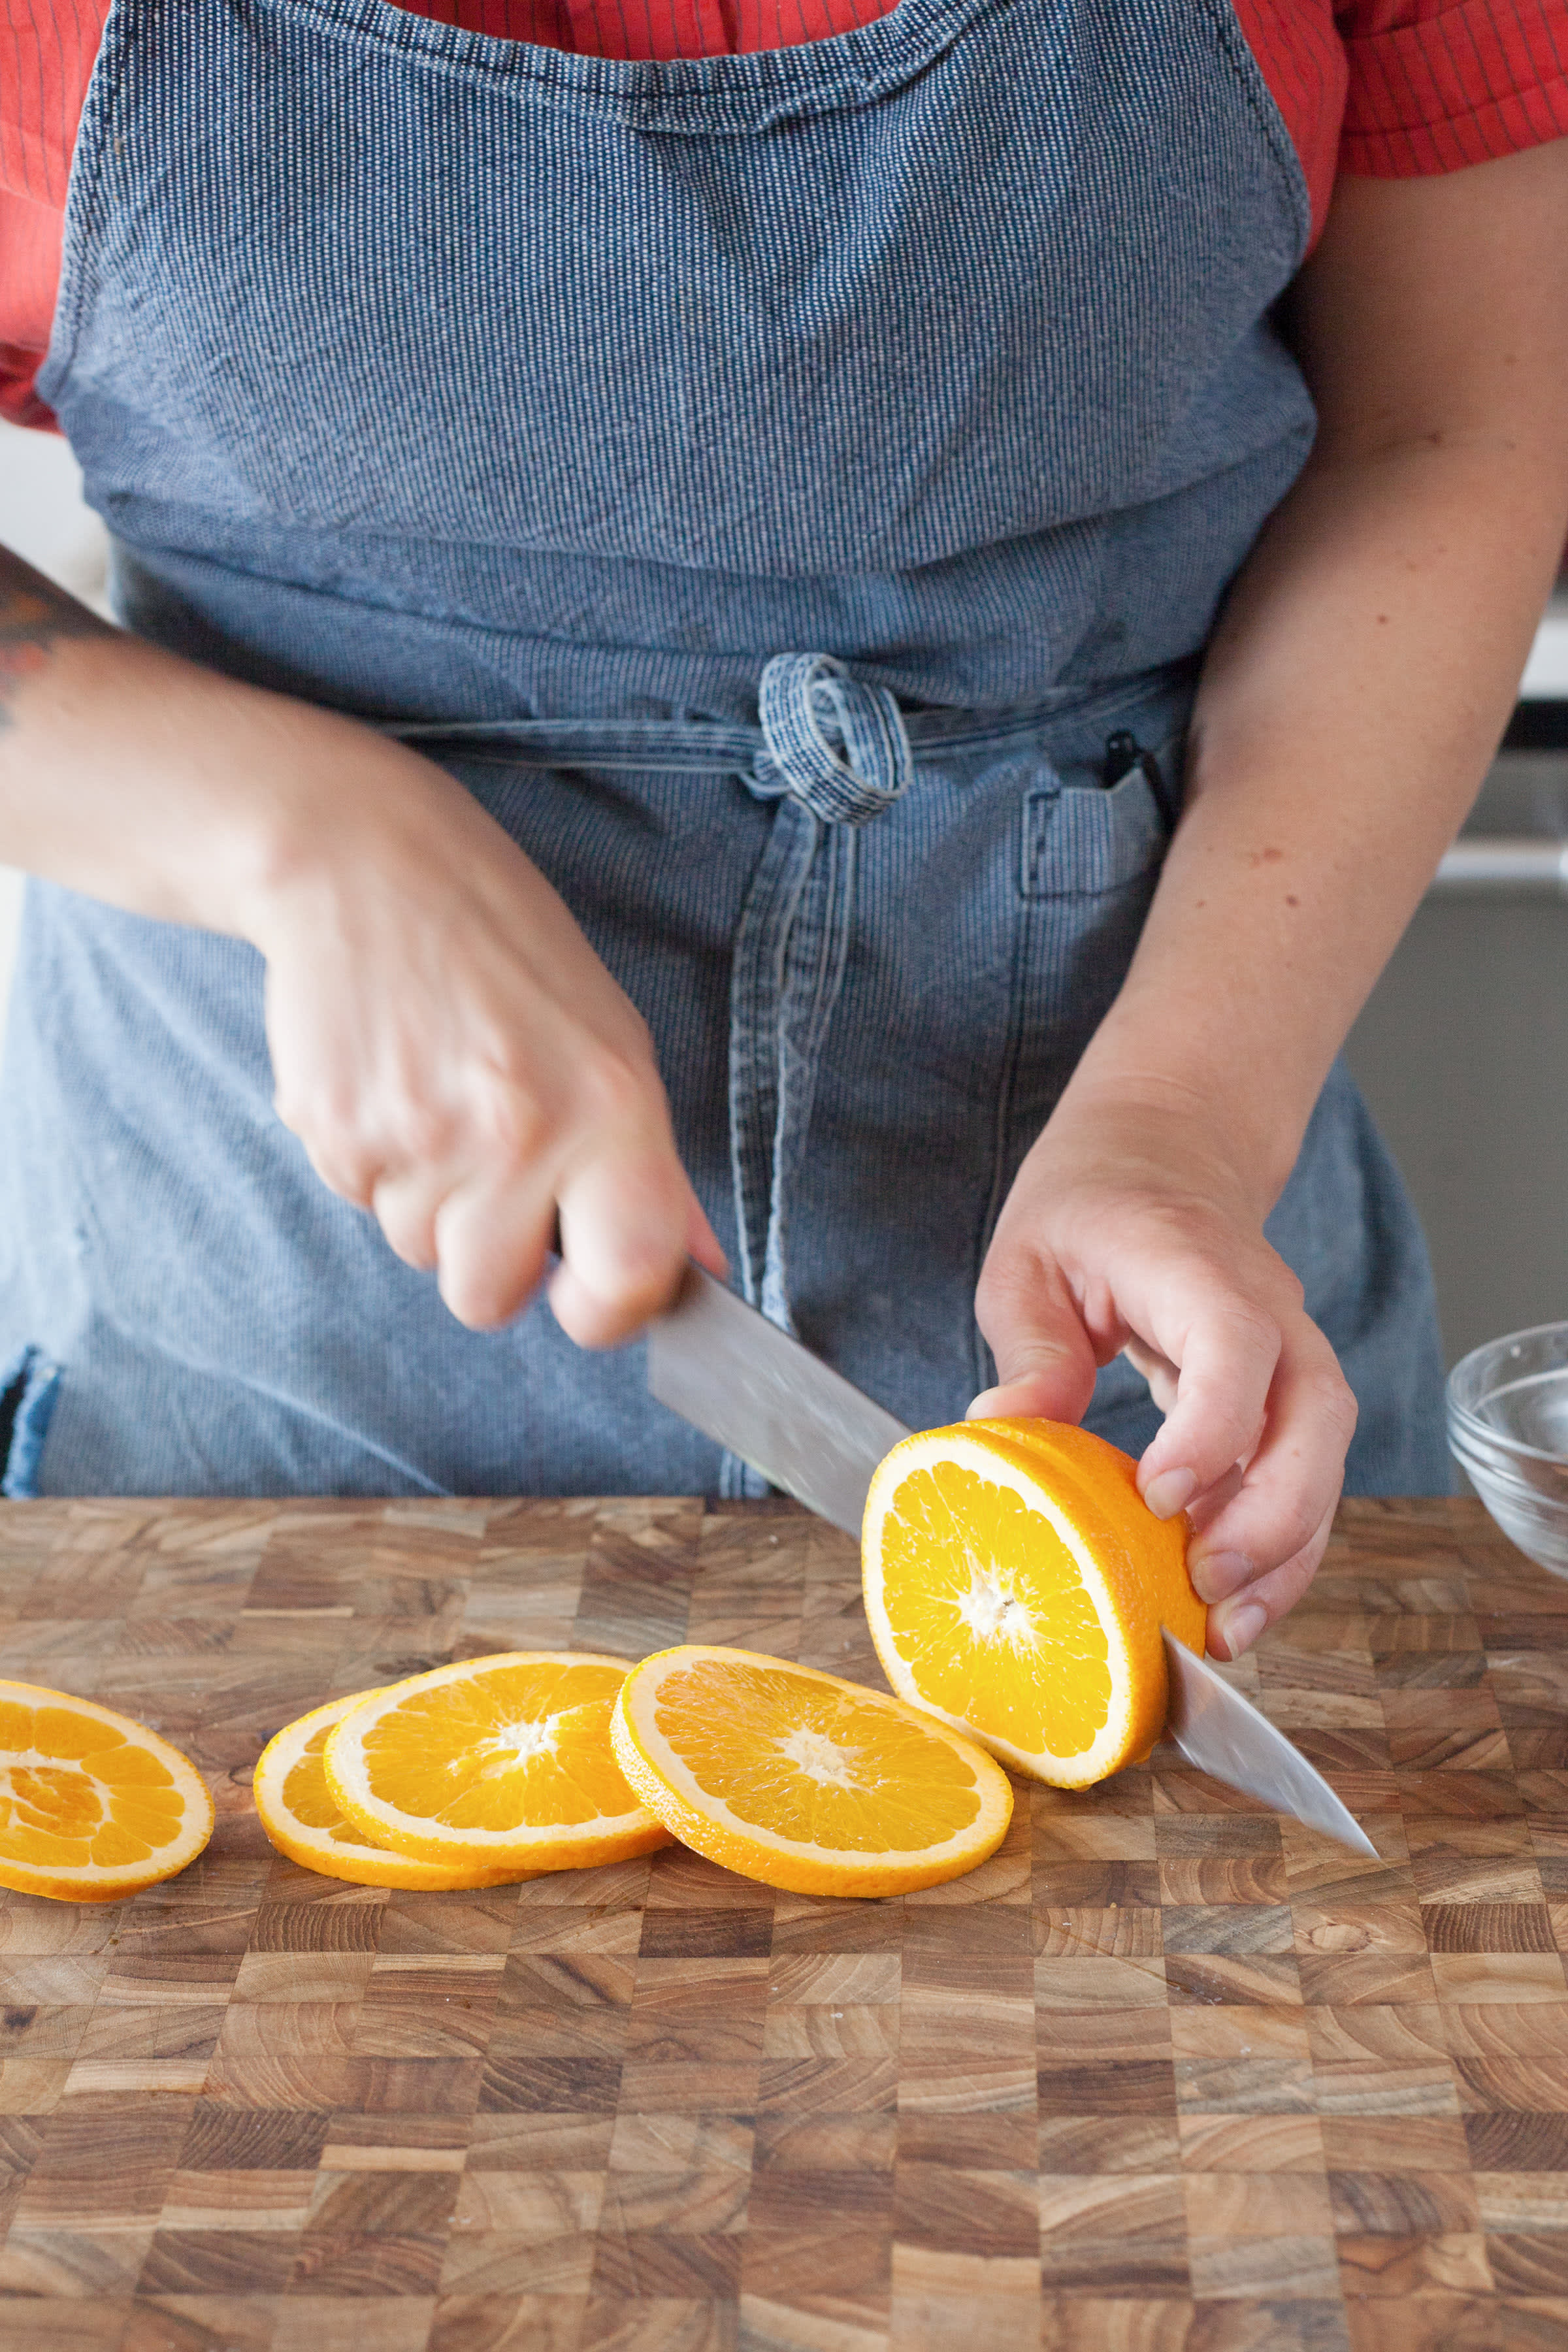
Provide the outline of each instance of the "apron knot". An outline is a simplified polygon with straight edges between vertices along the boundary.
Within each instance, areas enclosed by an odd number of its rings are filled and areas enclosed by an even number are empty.
[[[912,778],[915,759],[899,705],[890,691],[859,681],[835,657],[819,653],[776,655],[764,665],[759,689],[759,715],[765,745],[764,762],[753,783],[762,793],[784,792],[801,802],[823,823],[860,826],[879,815],[898,799]]]

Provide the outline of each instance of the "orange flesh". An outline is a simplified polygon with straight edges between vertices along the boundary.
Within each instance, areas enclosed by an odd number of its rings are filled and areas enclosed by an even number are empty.
[[[1080,1754],[1090,1747],[1109,1717],[1112,1686],[1106,1638],[1073,1557],[1049,1521],[1010,1488],[984,1479],[967,1467],[947,1461],[915,1470],[896,1489],[883,1536],[885,1605],[900,1654],[913,1671],[923,1700],[1027,1753]],[[1008,1672],[997,1673],[998,1643],[1005,1645]]]
[[[0,1704],[0,1855],[39,1871],[71,1871],[94,1866],[111,1868],[150,1860],[176,1838],[184,1820],[184,1801],[170,1773],[158,1759],[90,1717],[54,1706]]]
[[[638,1801],[616,1765],[609,1743],[609,1717],[625,1670],[581,1664],[552,1669],[535,1665],[476,1674],[469,1681],[412,1694],[367,1731],[363,1747],[369,1784],[376,1799],[414,1821],[429,1820],[457,1829],[500,1831],[616,1820],[637,1809]]]
[[[654,1716],[658,1729],[707,1795],[721,1798],[735,1819],[805,1846],[869,1854],[919,1852],[959,1835],[980,1813],[975,1773],[959,1754],[892,1714],[778,1667],[709,1661],[698,1671],[671,1672],[659,1690]]]
[[[327,1789],[323,1756],[327,1736],[335,1726],[324,1723],[312,1734],[300,1758],[286,1777],[282,1792],[283,1802],[291,1815],[302,1827],[321,1832],[333,1843],[365,1854],[380,1854],[385,1853],[342,1816]]]

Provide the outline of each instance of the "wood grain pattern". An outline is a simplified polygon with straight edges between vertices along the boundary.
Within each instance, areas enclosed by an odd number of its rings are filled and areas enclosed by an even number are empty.
[[[209,1853],[179,1881],[102,1910],[0,1895],[0,2343],[10,2352],[1437,2352],[1440,2347],[1568,2346],[1568,1590],[1510,1552],[1473,1504],[1351,1504],[1311,1596],[1236,1677],[1328,1773],[1379,1846],[1367,1863],[1206,1781],[1168,1750],[1083,1796],[1024,1788],[1005,1846],[966,1881],[885,1904],[775,1896],[684,1853],[459,1896],[391,1893],[319,1880],[272,1853],[250,1808],[250,1765],[282,1722],[335,1694],[498,1647],[573,1645],[636,1657],[684,1638],[740,1643],[879,1683],[860,1611],[853,1546],[790,1506],[557,1502],[0,1506],[0,1671],[93,1695],[157,1725],[208,1773],[219,1818]]]

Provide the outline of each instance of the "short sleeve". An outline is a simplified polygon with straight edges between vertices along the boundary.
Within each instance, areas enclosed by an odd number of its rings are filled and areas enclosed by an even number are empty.
[[[1340,157],[1342,171],[1372,177],[1415,177],[1461,169],[1568,134],[1568,0],[1348,0],[1335,9],[1338,27],[1345,46],[1349,79]]]
[[[34,393],[34,381],[48,345],[60,265],[62,220],[77,125],[109,0],[0,0],[0,413],[14,422],[47,426],[54,421]]]

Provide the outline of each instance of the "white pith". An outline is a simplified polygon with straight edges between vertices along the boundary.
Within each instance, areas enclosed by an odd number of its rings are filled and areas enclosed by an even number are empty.
[[[1018,1770],[1058,1787],[1089,1786],[1105,1777],[1122,1758],[1131,1714],[1131,1666],[1126,1638],[1102,1572],[1078,1532],[1038,1479],[974,1439],[952,1430],[904,1440],[879,1465],[870,1485],[862,1532],[863,1600],[873,1643],[890,1685],[908,1703],[968,1737]],[[883,1532],[892,1501],[902,1483],[916,1471],[951,1463],[1017,1496],[1048,1522],[1075,1561],[1106,1640],[1110,1691],[1107,1719],[1089,1747],[1066,1757],[1047,1749],[1032,1753],[973,1726],[921,1694],[911,1669],[898,1649],[886,1606],[882,1574]],[[956,1605],[977,1640],[1000,1639],[1015,1649],[1026,1646],[1006,1622],[1009,1606],[1028,1616],[991,1565],[970,1554],[971,1591]],[[993,1619],[989,1630],[981,1621],[988,1612]]]
[[[523,1762],[542,1755],[553,1753],[557,1745],[557,1717],[506,1726],[494,1735],[490,1743],[491,1750],[498,1761],[504,1757],[511,1762]]]
[[[821,1733],[805,1727],[798,1727],[775,1744],[779,1752],[806,1776],[820,1785],[852,1789],[859,1783],[853,1768],[855,1755]]]
[[[970,1552],[967,1562],[972,1579],[969,1592],[961,1595],[955,1604],[959,1614],[978,1642],[1002,1642],[1014,1650],[1036,1647],[1035,1628],[1027,1610],[1013,1591],[1006,1590],[995,1572]]]
[[[900,1867],[939,1867],[947,1860],[968,1853],[1011,1812],[1011,1791],[1000,1772],[988,1781],[985,1757],[974,1754],[974,1743],[963,1735],[952,1736],[923,1708],[921,1728],[961,1753],[975,1772],[978,1809],[974,1821],[945,1842],[913,1849],[839,1849],[797,1842],[742,1817],[701,1783],[657,1726],[657,1708],[665,1674],[687,1671],[701,1660],[731,1661],[755,1666],[757,1654],[706,1644],[647,1659],[627,1677],[612,1724],[612,1739],[624,1774],[651,1805],[661,1796],[661,1782],[695,1815],[720,1827],[742,1844],[753,1844],[784,1857],[806,1858],[824,1868],[868,1876]],[[851,1695],[858,1703],[890,1705],[881,1695],[833,1675],[780,1660],[764,1660],[806,1679]],[[821,1735],[803,1729],[776,1743],[787,1754],[794,1742],[817,1759],[825,1749],[850,1763],[852,1755]],[[791,1759],[814,1779],[837,1780],[792,1755]],[[668,1812],[668,1825],[685,1833]],[[858,1785],[847,1777],[841,1785]]]

